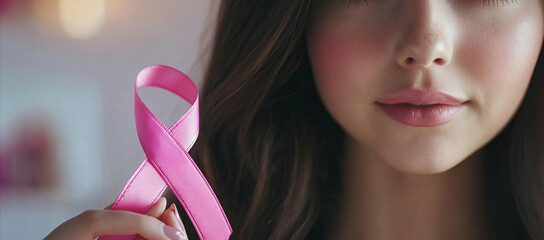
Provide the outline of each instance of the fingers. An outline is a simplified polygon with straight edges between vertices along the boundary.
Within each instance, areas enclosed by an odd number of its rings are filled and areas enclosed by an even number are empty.
[[[165,224],[166,224],[175,228],[184,234],[183,238],[184,237],[183,239],[187,239],[186,235],[186,231],[183,224],[178,211],[175,204],[173,204],[163,213],[162,220]]]
[[[93,239],[102,235],[125,235],[138,234],[147,239],[167,240],[172,239],[181,240],[182,233],[178,231],[174,228],[166,225],[159,220],[153,217],[122,210],[88,210],[75,218],[82,222],[84,226],[89,226],[88,238]]]
[[[161,197],[145,214],[152,217],[159,219],[162,215],[167,205],[167,201],[165,197]],[[147,240],[141,236],[138,235],[134,240]]]
[[[165,210],[165,209],[167,205],[167,201],[165,197],[160,197],[158,201],[145,213],[146,215],[151,216],[155,218],[159,219]]]
[[[88,210],[77,216],[65,222],[59,226],[44,239],[49,240],[64,240],[79,239],[92,240],[99,236],[108,235],[130,235],[137,234],[146,239],[161,240],[171,240],[169,239],[181,240],[185,235],[173,227],[165,224],[158,219],[162,214],[166,206],[166,198],[161,198],[145,213],[149,215],[134,213],[129,211],[115,210]]]

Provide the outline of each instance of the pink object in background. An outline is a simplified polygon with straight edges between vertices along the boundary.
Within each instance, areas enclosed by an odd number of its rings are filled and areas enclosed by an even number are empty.
[[[0,189],[6,188],[10,186],[11,184],[11,175],[10,168],[11,170],[11,165],[6,156],[7,155],[5,151],[4,150],[0,150]]]
[[[5,13],[9,11],[11,2],[11,0],[0,0],[0,16],[4,15]]]
[[[210,186],[188,153],[198,136],[199,127],[198,90],[193,81],[183,73],[171,67],[160,65],[144,68],[137,76],[135,88],[135,111],[136,127],[141,145],[147,157],[130,179],[112,206],[113,210],[127,210],[139,213],[144,213],[155,203],[168,185],[186,211],[201,239],[208,239],[217,240],[228,239],[232,230],[219,202]],[[148,109],[138,95],[136,90],[144,87],[158,87],[169,91],[186,100],[191,106],[188,111],[169,128],[165,127],[161,121]],[[100,237],[101,240],[122,239],[134,239],[135,235],[130,236],[106,236]]]
[[[52,190],[58,185],[58,173],[56,147],[56,137],[52,125],[45,114],[40,112],[34,112],[19,117],[17,122],[10,135],[3,144],[0,156],[0,186],[4,189],[20,190],[29,189],[35,189]]]

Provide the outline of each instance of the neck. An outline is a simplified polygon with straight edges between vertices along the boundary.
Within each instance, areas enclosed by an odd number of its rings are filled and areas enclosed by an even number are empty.
[[[482,166],[483,160],[481,151],[477,152],[454,167],[442,173],[424,175],[400,172],[390,167],[383,161],[352,139],[347,139],[346,144],[344,197],[336,234],[341,239],[485,239],[486,233],[485,205],[483,187],[483,170]]]

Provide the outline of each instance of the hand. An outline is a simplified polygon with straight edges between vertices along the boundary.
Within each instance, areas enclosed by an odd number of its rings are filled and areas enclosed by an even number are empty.
[[[187,239],[185,230],[183,224],[180,219],[174,204],[165,210],[167,202],[166,198],[162,197],[144,214],[133,213],[129,211],[115,210],[109,210],[109,207],[103,210],[87,210],[75,217],[63,223],[50,233],[44,240],[69,240],[73,239],[92,240],[99,236],[106,235],[127,235],[138,234],[137,240],[147,239],[152,240],[178,240]]]

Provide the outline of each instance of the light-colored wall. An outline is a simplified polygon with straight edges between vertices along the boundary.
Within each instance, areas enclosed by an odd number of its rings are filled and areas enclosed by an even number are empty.
[[[39,112],[40,116],[49,118],[57,140],[57,160],[60,166],[60,189],[50,192],[40,192],[28,190],[3,189],[0,198],[0,239],[40,239],[62,222],[88,208],[102,208],[112,202],[133,172],[144,158],[135,130],[133,111],[133,85],[137,72],[147,66],[157,64],[170,65],[184,72],[199,84],[206,58],[207,45],[213,33],[218,1],[174,0],[155,1],[137,0],[105,0],[105,11],[104,25],[94,36],[86,39],[75,39],[68,36],[61,27],[58,17],[58,0],[12,0],[9,11],[0,13],[0,128],[2,148],[6,148],[21,116],[29,112]],[[142,97],[152,111],[168,124],[176,120],[188,105],[165,91],[143,88]],[[200,55],[205,57],[198,61]]]

